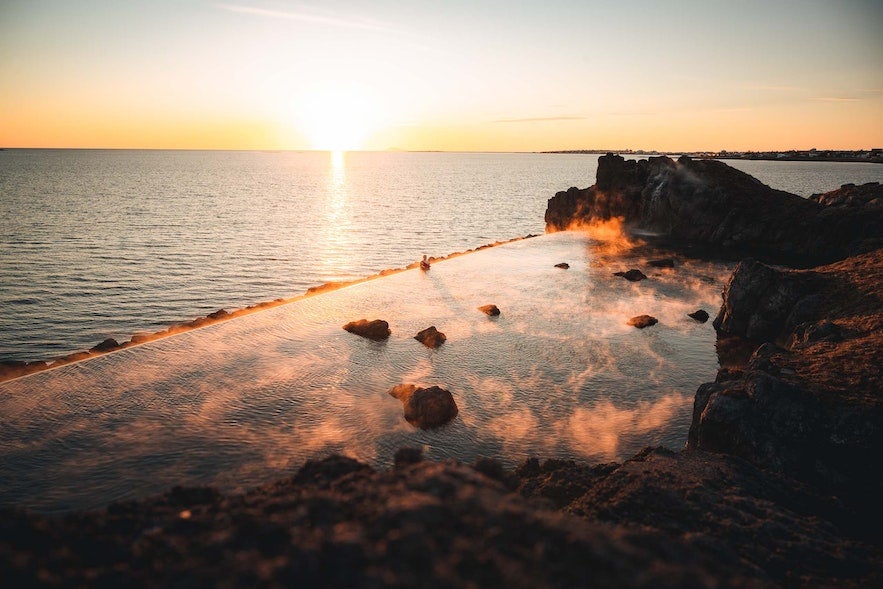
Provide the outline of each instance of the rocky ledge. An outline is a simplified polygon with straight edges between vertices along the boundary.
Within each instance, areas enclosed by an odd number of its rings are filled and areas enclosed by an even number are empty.
[[[731,255],[751,255],[762,260],[798,266],[811,266],[830,262],[883,246],[883,211],[873,186],[853,187],[846,196],[820,195],[813,200],[770,188],[751,176],[716,160],[694,160],[685,156],[676,161],[664,156],[635,161],[612,154],[599,157],[596,184],[586,189],[573,188],[556,194],[548,203],[545,218],[547,230],[562,230],[578,225],[620,218],[629,226],[662,233],[674,239],[724,250]],[[824,206],[848,200],[851,206]]]

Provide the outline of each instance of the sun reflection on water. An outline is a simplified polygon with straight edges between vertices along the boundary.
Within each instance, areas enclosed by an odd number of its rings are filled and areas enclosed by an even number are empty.
[[[353,278],[343,271],[348,265],[352,241],[348,236],[352,226],[352,211],[349,196],[346,169],[346,152],[339,150],[329,151],[329,162],[326,187],[327,201],[326,201],[321,248],[321,271],[328,280]]]

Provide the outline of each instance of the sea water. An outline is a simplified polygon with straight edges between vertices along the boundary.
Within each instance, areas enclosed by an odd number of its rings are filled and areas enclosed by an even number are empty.
[[[424,254],[438,256],[544,230],[543,217],[547,199],[560,190],[593,184],[599,156],[575,154],[248,152],[206,151],[26,150],[0,150],[0,360],[47,359],[87,348],[111,336],[123,342],[136,332],[154,332],[222,308],[229,310],[280,297],[290,297],[320,283],[352,279],[414,262]],[[834,189],[847,182],[883,181],[883,167],[874,164],[731,161],[771,186],[804,195]]]

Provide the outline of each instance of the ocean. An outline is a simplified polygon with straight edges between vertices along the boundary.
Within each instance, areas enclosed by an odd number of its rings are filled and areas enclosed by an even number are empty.
[[[369,153],[89,150],[8,150],[0,151],[0,360],[47,359],[90,347],[111,336],[123,342],[135,333],[154,332],[223,308],[230,310],[259,302],[301,294],[309,287],[331,281],[349,280],[409,264],[424,255],[441,256],[499,240],[542,232],[546,200],[560,190],[594,184],[598,155],[505,153]],[[835,189],[845,182],[883,181],[883,166],[853,163],[730,161],[731,165],[749,172],[771,186],[803,195]]]

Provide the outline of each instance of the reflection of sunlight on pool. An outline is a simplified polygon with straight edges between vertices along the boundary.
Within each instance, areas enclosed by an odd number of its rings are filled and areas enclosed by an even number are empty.
[[[20,503],[38,507],[97,506],[110,500],[163,491],[174,484],[196,485],[213,484],[227,489],[253,486],[289,473],[306,459],[341,452],[379,466],[388,465],[399,446],[424,446],[429,457],[470,461],[480,455],[500,457],[510,468],[528,456],[621,460],[647,445],[681,446],[685,440],[694,392],[700,383],[712,379],[717,366],[712,325],[696,323],[684,315],[701,307],[714,312],[728,268],[708,263],[681,261],[675,271],[647,269],[643,259],[619,260],[614,264],[643,268],[650,278],[635,285],[612,275],[613,268],[596,268],[584,234],[561,233],[517,242],[436,263],[429,272],[408,271],[323,294],[0,385],[0,456],[10,481],[0,491],[0,503]],[[433,431],[416,430],[403,419],[401,404],[386,392],[399,382],[437,384],[452,391],[461,413],[449,426]],[[333,158],[329,174],[329,218],[344,228],[349,213],[343,164],[334,172]],[[345,322],[363,317],[389,320],[393,335],[385,342],[366,341],[340,329]],[[414,333],[433,324],[449,338],[439,349],[429,349],[412,339]],[[625,325],[629,317],[642,312],[659,317],[660,324],[643,331]],[[491,319],[476,309],[486,303],[498,304],[503,314]],[[553,268],[560,261],[570,262],[570,271]]]

